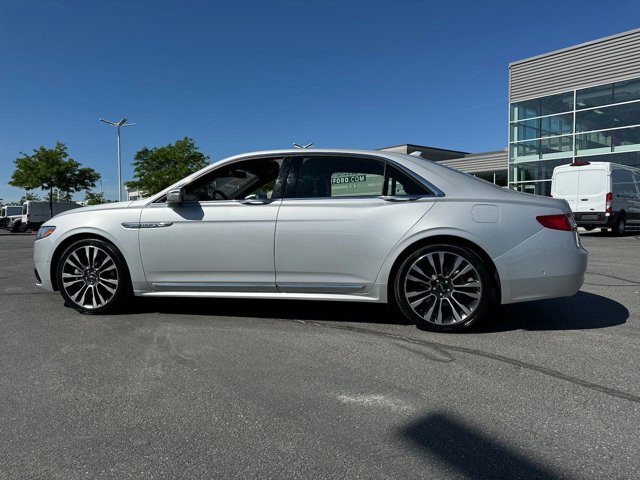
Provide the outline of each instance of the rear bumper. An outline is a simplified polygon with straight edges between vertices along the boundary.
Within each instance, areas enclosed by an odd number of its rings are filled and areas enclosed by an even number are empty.
[[[525,241],[494,260],[500,276],[503,304],[574,295],[582,286],[587,266],[588,252],[580,245],[577,233],[547,229],[543,229]]]
[[[613,213],[608,215],[603,212],[577,212],[573,214],[576,222],[580,226],[607,227],[612,227],[618,219],[619,212]]]

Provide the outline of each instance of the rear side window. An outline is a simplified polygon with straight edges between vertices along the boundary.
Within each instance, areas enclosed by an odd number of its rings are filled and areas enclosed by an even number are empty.
[[[360,158],[338,157],[310,157],[301,159],[297,177],[294,187],[295,192],[291,196],[299,198],[316,198],[362,196],[378,196],[382,194],[384,179],[384,163],[373,160]]]
[[[297,198],[324,198],[353,197],[391,195],[427,195],[432,194],[425,187],[400,170],[384,162],[372,159],[352,157],[311,157],[300,159],[297,175],[291,176],[287,186],[287,196]]]

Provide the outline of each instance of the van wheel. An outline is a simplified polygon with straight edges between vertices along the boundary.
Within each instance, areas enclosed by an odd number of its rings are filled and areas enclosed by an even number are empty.
[[[481,258],[473,251],[465,247],[441,244],[428,246],[417,250],[406,258],[400,267],[394,281],[394,293],[396,304],[405,317],[423,329],[442,332],[455,332],[465,330],[482,318],[489,302],[493,290],[488,270]]]
[[[620,215],[617,220],[613,228],[612,229],[612,234],[615,236],[622,236],[625,234],[626,230],[626,219],[624,215]]]
[[[64,300],[70,307],[83,314],[94,314],[111,313],[123,304],[130,293],[130,281],[125,261],[119,251],[109,243],[96,239],[85,239],[74,243],[65,250],[58,263],[57,272],[57,282]]]

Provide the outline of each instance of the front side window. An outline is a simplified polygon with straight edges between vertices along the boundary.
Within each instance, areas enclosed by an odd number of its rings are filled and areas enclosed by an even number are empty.
[[[297,174],[291,175],[287,188],[287,196],[295,198],[326,198],[395,195],[433,195],[428,189],[399,169],[391,165],[375,159],[342,157],[308,157],[299,160]]]
[[[219,168],[200,178],[185,187],[185,201],[213,201],[250,199],[254,198],[261,199],[269,199],[273,198],[283,161],[282,159],[254,159],[235,163]]]

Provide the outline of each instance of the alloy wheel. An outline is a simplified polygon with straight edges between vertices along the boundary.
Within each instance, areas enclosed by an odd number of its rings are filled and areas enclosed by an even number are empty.
[[[93,310],[103,307],[111,301],[116,294],[120,280],[118,268],[115,260],[109,252],[97,245],[82,245],[67,254],[61,269],[61,286],[71,301],[83,309]]]
[[[479,306],[482,296],[482,282],[479,272],[468,259],[456,253],[448,251],[433,251],[418,258],[408,269],[404,279],[403,292],[406,300],[413,312],[430,324],[441,325],[454,325],[464,323],[474,312]]]

